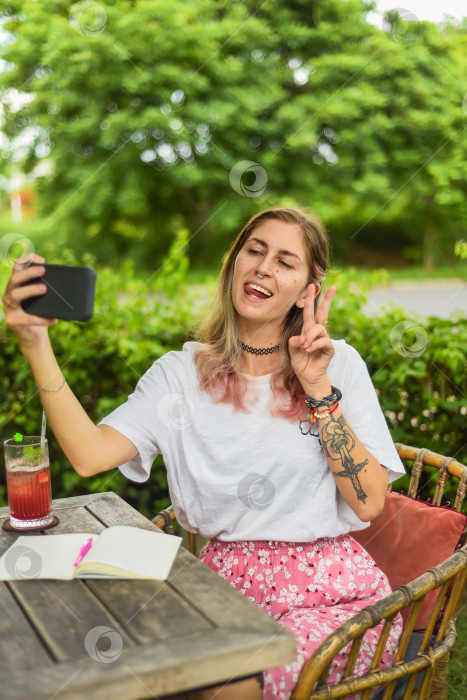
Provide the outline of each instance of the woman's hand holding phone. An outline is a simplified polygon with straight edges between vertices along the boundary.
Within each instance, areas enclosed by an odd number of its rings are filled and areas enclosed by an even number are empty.
[[[14,269],[2,297],[6,322],[18,338],[22,347],[39,347],[48,337],[48,327],[56,325],[58,319],[51,319],[34,316],[25,312],[21,305],[21,301],[43,294],[47,291],[47,286],[42,283],[20,286],[25,282],[37,278],[45,272],[45,268],[30,265],[31,262],[40,263],[45,263],[45,259],[37,254],[30,254],[16,260]]]

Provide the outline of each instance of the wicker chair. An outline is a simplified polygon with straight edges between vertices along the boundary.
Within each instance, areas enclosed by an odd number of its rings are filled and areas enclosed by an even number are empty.
[[[292,694],[292,700],[320,700],[343,697],[359,692],[362,699],[384,700],[404,698],[430,698],[434,700],[445,700],[447,696],[447,671],[450,652],[456,639],[455,619],[467,581],[467,543],[448,558],[409,583],[398,588],[385,598],[363,610],[341,626],[325,640],[304,665]],[[396,443],[396,449],[410,471],[409,496],[417,496],[425,466],[438,469],[433,505],[440,505],[446,484],[457,484],[454,509],[460,513],[467,489],[467,467],[454,459],[433,452]],[[384,626],[369,672],[356,678],[354,670],[363,636],[367,630],[383,622]],[[408,614],[394,663],[389,669],[383,669],[380,665],[382,654],[396,615],[405,609]],[[350,643],[347,665],[340,681],[331,686],[326,681],[332,658]],[[413,632],[417,615],[426,595],[433,590],[439,590],[428,624],[423,632]],[[172,522],[175,518],[173,508],[169,506],[154,518],[153,522],[164,531],[173,532]],[[196,537],[188,532],[188,545],[191,552],[196,554]]]

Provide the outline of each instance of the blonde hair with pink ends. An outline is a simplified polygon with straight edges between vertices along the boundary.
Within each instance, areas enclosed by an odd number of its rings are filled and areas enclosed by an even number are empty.
[[[249,411],[243,402],[248,383],[240,373],[242,351],[237,326],[237,313],[233,305],[231,289],[235,259],[253,231],[260,225],[269,220],[276,220],[298,226],[303,236],[307,257],[309,274],[307,284],[321,282],[329,265],[329,243],[325,227],[321,220],[313,213],[293,208],[275,208],[261,212],[248,221],[232,245],[223,264],[209,308],[194,329],[194,338],[201,344],[194,356],[201,390],[210,393],[215,401],[222,403],[232,403],[236,410]],[[270,414],[283,416],[289,419],[296,419],[305,416],[305,393],[292,368],[288,348],[289,337],[300,334],[303,321],[303,310],[293,304],[284,321],[279,351],[280,365],[271,378],[271,385],[275,398]],[[319,302],[320,293],[315,300],[315,312]]]

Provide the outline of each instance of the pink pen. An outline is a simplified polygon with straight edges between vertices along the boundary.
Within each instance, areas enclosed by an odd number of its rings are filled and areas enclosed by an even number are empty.
[[[77,558],[75,562],[74,563],[74,567],[77,567],[82,560],[85,555],[89,550],[91,548],[93,540],[91,536],[85,543],[81,549]]]

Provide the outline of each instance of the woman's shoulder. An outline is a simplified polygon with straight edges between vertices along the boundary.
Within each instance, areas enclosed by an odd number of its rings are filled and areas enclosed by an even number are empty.
[[[181,383],[185,382],[192,376],[194,369],[194,354],[199,344],[195,342],[185,342],[181,350],[171,350],[154,360],[141,379],[146,380],[152,380],[160,383],[167,382],[172,383],[175,379]]]
[[[366,363],[356,348],[342,339],[332,341],[335,349],[335,352],[330,362],[328,369],[328,373],[332,384],[342,390],[346,390],[362,377],[367,374],[367,368]]]
[[[200,344],[196,342],[189,341],[184,343],[181,350],[173,350],[166,353],[160,357],[154,362],[153,366],[159,366],[164,367],[164,369],[172,368],[176,369],[181,367],[185,367],[187,368],[193,365],[194,355]]]
[[[340,339],[336,340],[332,339],[335,352],[331,361],[335,364],[347,364],[351,362],[358,364],[363,362],[363,359],[357,349],[346,341],[345,339]]]

